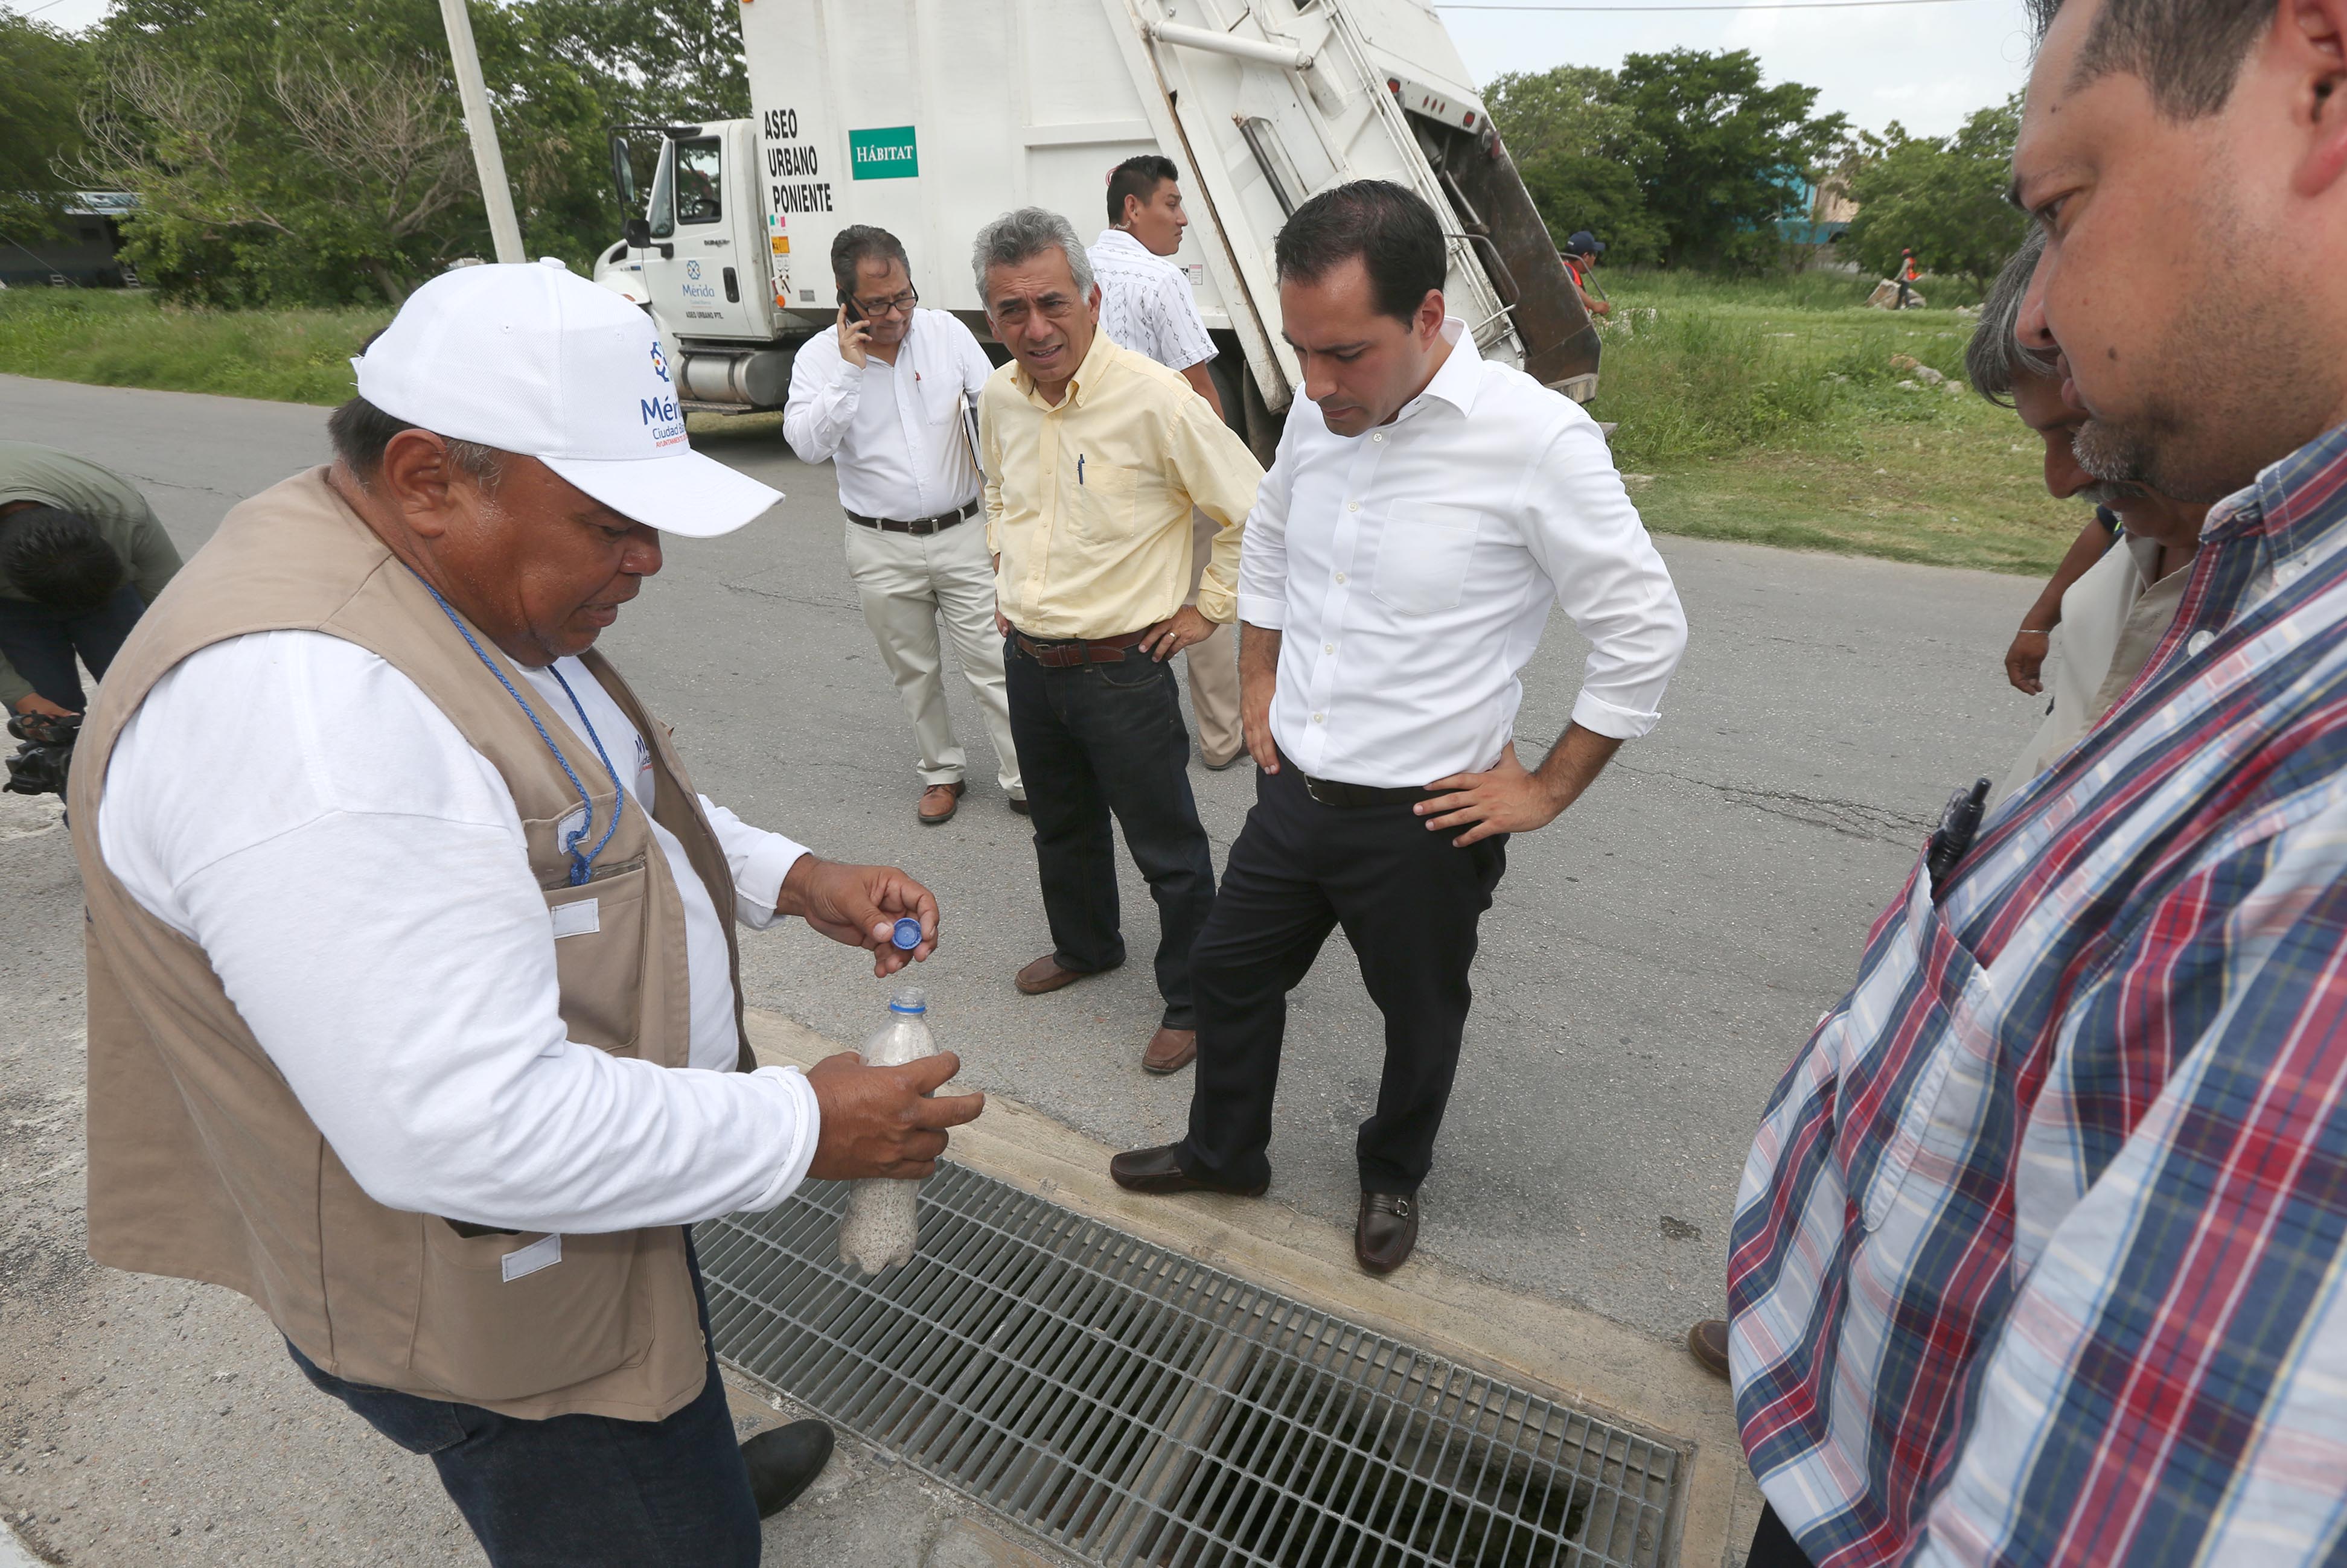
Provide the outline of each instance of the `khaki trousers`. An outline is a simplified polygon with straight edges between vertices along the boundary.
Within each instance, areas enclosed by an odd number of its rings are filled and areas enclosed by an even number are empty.
[[[963,781],[967,757],[953,731],[945,697],[938,623],[942,620],[966,679],[978,700],[998,757],[999,784],[1014,799],[1025,796],[1009,721],[1001,638],[995,627],[996,589],[982,518],[973,518],[936,534],[916,538],[844,522],[846,556],[866,622],[915,730],[921,758],[918,774],[925,785]]]
[[[1184,651],[1191,700],[1203,758],[1209,765],[1218,767],[1234,759],[1244,745],[1240,683],[1236,661],[1237,639],[1235,625],[1218,625],[1208,638]],[[1218,525],[1194,508],[1193,580],[1185,604],[1194,606]]]

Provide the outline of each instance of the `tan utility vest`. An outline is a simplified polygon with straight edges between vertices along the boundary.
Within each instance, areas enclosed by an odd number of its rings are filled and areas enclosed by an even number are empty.
[[[632,801],[584,885],[573,888],[556,829],[579,810],[579,794],[527,716],[417,579],[331,489],[322,467],[288,480],[235,507],[143,618],[111,665],[77,744],[68,803],[88,908],[88,1230],[91,1256],[115,1267],[216,1283],[251,1296],[320,1368],[348,1379],[532,1419],[581,1411],[644,1421],[665,1418],[702,1390],[706,1359],[679,1226],[561,1237],[559,1263],[506,1280],[502,1258],[540,1239],[536,1234],[463,1235],[445,1219],[386,1208],[361,1192],[239,1015],[201,948],[146,911],[108,871],[98,850],[107,764],[118,734],[157,681],[188,656],[217,641],[272,629],[328,632],[370,650],[415,682],[505,780],[525,829],[529,862],[549,907],[595,898],[595,928],[556,941],[560,1012],[571,1040],[676,1068],[688,1065],[690,1009],[683,907],[665,859]],[[605,661],[590,651],[584,661],[649,743],[657,784],[654,816],[683,844],[729,930],[734,897],[727,863],[669,740]],[[530,704],[590,793],[599,838],[615,804],[609,776],[559,711]],[[477,630],[472,635],[524,696],[535,694]],[[190,788],[233,787],[227,781],[190,780]]]

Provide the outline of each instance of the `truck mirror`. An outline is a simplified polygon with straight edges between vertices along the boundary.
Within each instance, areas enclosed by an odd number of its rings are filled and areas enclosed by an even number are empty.
[[[632,210],[640,209],[642,204],[637,188],[629,145],[623,133],[615,131],[610,134],[609,143],[611,171],[615,189],[623,208]]]
[[[623,226],[623,240],[631,250],[641,250],[649,248],[651,242],[649,220],[637,214],[627,219]]]

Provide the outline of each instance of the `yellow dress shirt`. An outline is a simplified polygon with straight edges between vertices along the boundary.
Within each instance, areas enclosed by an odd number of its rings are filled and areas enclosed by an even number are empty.
[[[1219,525],[1196,603],[1202,614],[1217,624],[1234,621],[1242,529],[1264,472],[1250,453],[1181,375],[1119,345],[1098,330],[1059,406],[1047,405],[1016,362],[995,371],[980,396],[988,546],[999,559],[996,591],[1005,619],[1029,636],[1050,639],[1109,638],[1145,629],[1176,613],[1192,584],[1193,507]]]

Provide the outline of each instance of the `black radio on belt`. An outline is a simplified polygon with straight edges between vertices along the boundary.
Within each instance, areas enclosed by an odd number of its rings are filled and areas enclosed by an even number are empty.
[[[1924,864],[1935,887],[1946,879],[1971,847],[1983,815],[1985,800],[1992,786],[1989,779],[1982,776],[1968,788],[1960,788],[1951,795],[1938,827],[1930,836]]]

